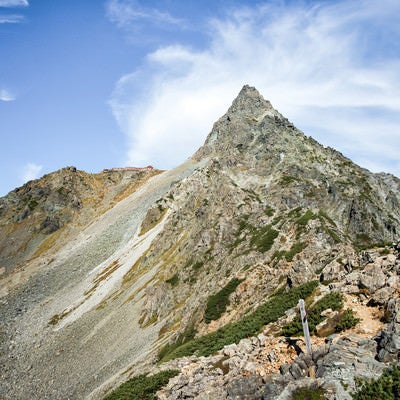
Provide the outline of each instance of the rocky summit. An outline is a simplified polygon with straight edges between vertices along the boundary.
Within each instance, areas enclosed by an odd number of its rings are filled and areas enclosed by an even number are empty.
[[[0,199],[0,376],[0,399],[143,399],[151,392],[157,399],[276,399],[320,399],[352,399],[367,381],[389,373],[398,363],[400,348],[399,274],[400,264],[400,180],[391,174],[375,174],[360,167],[334,149],[327,148],[302,133],[253,88],[245,85],[228,110],[213,126],[203,146],[189,159],[172,171],[146,169],[106,170],[99,174],[87,174],[71,166],[29,183]],[[305,300],[311,337],[311,353],[307,351],[297,306],[300,298]]]

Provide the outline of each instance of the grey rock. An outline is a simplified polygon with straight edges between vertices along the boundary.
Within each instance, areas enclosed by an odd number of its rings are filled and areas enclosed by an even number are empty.
[[[230,382],[227,386],[228,398],[230,400],[262,400],[264,389],[264,384],[260,376],[249,376],[235,379]]]
[[[263,399],[264,400],[272,400],[277,399],[279,395],[283,392],[284,388],[287,386],[288,382],[283,380],[277,380],[279,379],[276,380],[266,384],[264,388]]]
[[[302,368],[302,365],[299,364],[301,363],[295,362],[290,366],[289,371],[290,373],[295,380],[300,378],[303,377],[307,376],[307,370]]]
[[[391,313],[391,321],[387,328],[383,330],[379,339],[378,344],[379,352],[377,357],[379,361],[384,362],[394,362],[398,361],[400,353],[400,311],[398,307],[398,302],[393,302],[389,305],[392,308]]]
[[[251,340],[247,339],[243,339],[239,342],[238,346],[238,350],[243,353],[251,353],[253,349],[253,344]]]

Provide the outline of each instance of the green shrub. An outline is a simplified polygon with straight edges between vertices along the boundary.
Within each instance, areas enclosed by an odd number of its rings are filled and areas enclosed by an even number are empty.
[[[302,207],[298,206],[300,207],[297,207],[293,209],[288,213],[288,217],[291,218],[296,218],[300,216],[300,213],[302,209]]]
[[[219,319],[222,314],[226,311],[227,306],[229,303],[229,298],[230,294],[234,292],[239,284],[243,281],[236,278],[233,278],[227,285],[218,292],[210,297],[208,300],[207,305],[204,316],[204,319],[206,323]]]
[[[264,253],[271,249],[272,246],[276,237],[278,236],[279,232],[272,228],[272,225],[267,225],[253,232],[253,236],[250,241],[250,245],[255,247],[258,251]]]
[[[363,233],[358,233],[356,236],[358,242],[360,242],[364,244],[370,244],[371,242],[371,238],[367,235],[369,234]]]
[[[312,309],[316,313],[320,314],[321,313],[325,310],[329,308],[333,310],[338,310],[342,308],[343,306],[343,295],[338,292],[331,292],[326,295],[322,298],[316,302]]]
[[[297,242],[292,245],[290,250],[284,255],[287,261],[291,262],[296,254],[300,253],[301,251],[307,247],[307,243],[301,242]]]
[[[184,344],[192,340],[195,336],[197,332],[196,331],[193,326],[189,326],[183,333],[179,335],[178,339],[173,343],[169,344],[169,343],[164,346],[163,347],[159,352],[157,357],[161,360],[163,359],[169,354]]]
[[[294,256],[299,253],[305,248],[307,247],[307,243],[301,242],[297,242],[292,245],[290,251],[280,250],[275,251],[273,255],[272,256],[272,261],[273,259],[275,265],[283,258],[290,262],[293,261]]]
[[[321,217],[328,221],[330,224],[336,227],[336,224],[332,218],[330,218],[328,214],[322,210],[319,210],[319,215],[320,219]]]
[[[282,175],[279,182],[281,186],[285,186],[284,187],[289,185],[293,182],[295,182],[299,180],[298,178],[293,176],[287,175]]]
[[[286,310],[296,305],[299,299],[308,297],[318,285],[318,281],[311,281],[288,291],[279,291],[268,301],[259,307],[249,315],[235,322],[226,325],[216,331],[201,337],[190,340],[181,345],[171,347],[171,351],[164,351],[158,355],[161,361],[167,361],[172,359],[195,354],[199,356],[208,356],[221,349],[227,344],[236,343],[242,339],[257,334],[262,327],[272,322],[276,321],[284,314]]]
[[[352,398],[355,400],[398,400],[400,397],[400,366],[394,366],[393,369],[387,370],[376,380],[372,381],[356,381],[358,388],[357,392],[352,394]]]
[[[272,246],[276,237],[278,236],[279,232],[272,228],[272,225],[266,225],[262,227],[256,227],[252,225],[248,222],[249,218],[249,214],[246,214],[241,216],[238,222],[238,227],[235,233],[235,240],[227,246],[231,252],[245,240],[245,237],[250,236],[250,247],[254,248],[260,252],[267,252]]]
[[[39,203],[35,200],[34,199],[29,201],[28,206],[30,210],[31,211],[32,211],[36,208]]]
[[[383,242],[377,242],[365,244],[355,243],[356,247],[357,245],[358,250],[365,250],[377,248],[382,248],[387,246],[389,247],[391,246],[391,242],[387,242],[381,241]]]
[[[204,263],[203,261],[198,261],[196,262],[192,265],[192,268],[197,271],[198,270],[203,267]]]
[[[352,309],[346,309],[342,314],[339,321],[336,326],[335,329],[336,332],[340,332],[351,328],[358,324],[360,322],[360,318],[358,318],[354,317],[354,313]]]
[[[306,226],[309,221],[317,218],[317,214],[316,216],[311,210],[307,210],[306,213],[296,220],[296,224],[300,227],[302,227]]]
[[[275,212],[274,208],[270,206],[266,206],[266,208],[264,210],[265,215],[270,216],[270,217],[273,216],[274,212]]]
[[[273,219],[271,224],[274,225],[278,224],[283,218],[283,217],[284,216],[280,215],[278,216],[277,216]]]
[[[167,279],[166,282],[167,283],[171,284],[172,286],[176,286],[179,282],[179,278],[178,274],[174,274],[171,278]]]
[[[341,241],[340,237],[331,229],[327,227],[325,228],[327,233],[328,233],[335,243],[340,243]]]
[[[154,375],[148,376],[144,374],[134,377],[121,385],[109,395],[103,400],[151,400],[156,399],[156,392],[166,385],[171,378],[179,374],[180,371],[176,370],[166,370],[158,373]]]
[[[331,292],[322,298],[308,311],[308,315],[307,317],[309,329],[311,334],[316,334],[316,326],[323,321],[324,317],[321,317],[321,313],[325,310],[329,308],[333,310],[340,310],[343,306],[343,297],[340,293],[336,292]],[[303,335],[303,331],[302,324],[300,318],[296,318],[296,319],[283,327],[281,333],[284,336],[299,336]]]

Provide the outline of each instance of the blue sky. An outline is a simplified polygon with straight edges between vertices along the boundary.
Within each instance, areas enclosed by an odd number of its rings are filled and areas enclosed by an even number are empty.
[[[400,4],[398,0],[302,1],[160,0],[0,0],[0,196],[29,180],[69,165],[91,172],[122,165],[143,166],[149,164],[166,169],[175,166],[191,155],[204,141],[214,121],[224,113],[244,84],[253,85],[282,113],[306,133],[326,145],[334,147],[364,167],[376,172],[385,171],[400,176],[400,26],[398,19]]]

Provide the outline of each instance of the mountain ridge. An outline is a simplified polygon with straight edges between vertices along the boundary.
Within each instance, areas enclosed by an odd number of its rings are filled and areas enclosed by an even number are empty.
[[[88,190],[89,200],[80,207],[81,219],[72,219],[70,231],[65,233],[66,245],[58,243],[60,229],[48,233],[46,252],[33,260],[25,254],[23,269],[33,270],[25,279],[16,278],[21,267],[10,262],[6,278],[2,277],[2,293],[0,312],[4,321],[1,361],[3,367],[1,389],[5,397],[53,399],[76,398],[100,399],[117,383],[144,370],[153,372],[160,349],[214,333],[234,322],[248,317],[280,290],[289,291],[310,281],[321,280],[318,290],[322,293],[338,290],[348,294],[352,300],[388,307],[388,298],[396,296],[398,256],[388,244],[397,240],[400,227],[400,180],[387,174],[374,174],[354,164],[336,150],[324,147],[298,130],[253,88],[245,85],[226,113],[213,126],[203,146],[187,161],[173,170],[138,176],[122,172],[110,187],[99,186],[107,200],[99,203],[97,210],[92,207],[95,190],[74,182],[66,195],[69,204],[74,204],[73,191]],[[231,287],[226,306],[211,322],[204,317],[210,300],[226,287]],[[5,239],[10,240],[8,222],[24,213],[25,204],[6,214],[2,227]],[[39,181],[24,187],[22,193],[33,191]],[[46,210],[46,195],[43,203],[35,206]],[[77,171],[64,171],[67,177]],[[34,220],[27,215],[22,221]]]

